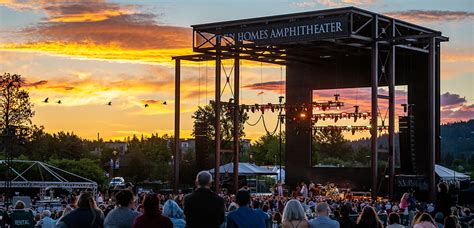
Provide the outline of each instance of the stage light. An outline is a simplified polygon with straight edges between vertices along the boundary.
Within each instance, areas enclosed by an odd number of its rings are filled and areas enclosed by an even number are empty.
[[[339,101],[340,94],[334,94],[335,100],[336,102]]]
[[[255,107],[253,105],[251,108],[251,112],[254,113],[255,113]]]
[[[338,110],[340,110],[340,105],[338,104],[336,108]]]
[[[338,116],[335,116],[334,119],[335,124],[338,120]]]
[[[319,111],[320,109],[320,107],[318,106],[316,106],[316,111]]]
[[[357,105],[353,106],[355,109],[355,113],[358,113],[359,111],[359,107],[360,106]]]
[[[402,107],[403,105],[403,110],[406,114],[408,106],[407,104],[401,104]]]
[[[300,117],[304,119],[305,117],[306,119],[306,114],[304,113],[300,113]]]

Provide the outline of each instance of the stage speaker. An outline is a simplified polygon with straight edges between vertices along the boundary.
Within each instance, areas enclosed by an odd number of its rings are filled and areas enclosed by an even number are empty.
[[[399,116],[399,128],[400,150],[400,166],[402,174],[417,174],[416,159],[415,136],[415,118],[412,114],[408,116]]]
[[[200,170],[206,170],[210,169],[212,165],[210,161],[209,150],[209,140],[210,140],[207,135],[208,130],[208,126],[205,122],[201,121],[196,121],[194,126],[195,128],[195,141],[196,161],[196,165],[199,171]]]

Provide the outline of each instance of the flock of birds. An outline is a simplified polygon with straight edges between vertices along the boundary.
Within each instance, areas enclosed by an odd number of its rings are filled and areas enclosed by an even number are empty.
[[[44,99],[43,102],[44,103],[49,103],[49,97],[48,97]],[[110,101],[105,105],[109,106],[112,106],[112,101]],[[163,105],[167,105],[167,103],[168,102],[164,101],[160,103]],[[144,103],[144,107],[147,108],[150,106],[147,102],[145,105]],[[60,100],[59,100],[54,103],[60,104],[63,102]]]

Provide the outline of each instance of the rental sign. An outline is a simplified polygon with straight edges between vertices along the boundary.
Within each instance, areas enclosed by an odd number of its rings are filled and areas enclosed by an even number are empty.
[[[225,39],[234,39],[235,45],[239,45],[249,43],[265,45],[288,43],[303,41],[309,41],[321,39],[339,38],[348,36],[349,34],[348,17],[336,17],[334,18],[326,18],[322,19],[314,18],[291,22],[280,22],[255,26],[250,25],[245,27],[231,28],[225,28],[215,33],[221,36]]]

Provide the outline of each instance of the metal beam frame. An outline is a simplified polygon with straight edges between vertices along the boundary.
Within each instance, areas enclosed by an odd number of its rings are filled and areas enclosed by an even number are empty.
[[[435,93],[436,89],[436,52],[436,40],[434,37],[430,39],[428,67],[429,67],[428,72],[428,100],[428,124],[429,131],[428,148],[428,152],[429,170],[432,170],[433,172],[428,173],[429,184],[430,186],[429,194],[429,198],[432,202],[434,200],[436,192],[435,181],[435,171],[436,143],[436,118],[435,109],[436,97]]]
[[[373,40],[371,54],[371,92],[371,112],[372,116],[371,121],[371,160],[372,172],[371,170],[372,178],[372,183],[371,196],[374,201],[377,197],[378,181],[378,161],[377,144],[377,140],[378,112],[378,100],[377,96],[378,92],[378,70],[378,57],[379,59],[378,41],[376,41],[378,33],[378,15],[374,15],[374,22],[372,25],[372,32]]]
[[[173,59],[180,59],[192,61],[216,60],[216,97],[215,102],[216,126],[216,160],[215,169],[219,169],[221,152],[220,143],[220,127],[219,118],[221,110],[220,91],[221,59],[234,59],[236,68],[234,85],[237,95],[235,95],[234,114],[234,165],[238,160],[238,126],[239,116],[238,83],[239,79],[238,60],[242,59],[246,60],[284,65],[291,61],[313,64],[318,61],[310,54],[330,51],[338,52],[341,47],[350,47],[345,51],[353,55],[352,48],[359,48],[365,51],[371,49],[371,84],[372,90],[371,105],[371,146],[372,156],[371,160],[372,168],[372,196],[374,200],[377,196],[379,185],[377,142],[378,130],[378,98],[385,98],[378,95],[379,77],[386,75],[390,93],[386,97],[389,101],[389,170],[390,174],[389,185],[390,196],[394,195],[395,158],[394,136],[395,132],[395,68],[397,47],[429,55],[430,97],[430,111],[430,126],[434,135],[430,137],[430,168],[434,164],[436,145],[435,137],[438,133],[437,127],[433,125],[439,116],[434,110],[435,102],[437,102],[435,92],[439,90],[435,75],[439,74],[436,61],[437,51],[436,44],[450,39],[441,35],[441,32],[354,7],[344,8],[259,18],[207,24],[193,26],[193,50],[202,54],[173,57]],[[302,44],[316,48],[310,52],[302,53],[298,52],[299,44],[294,43],[269,45],[259,45],[251,43],[237,43],[229,37],[223,37],[219,35],[219,30],[248,26],[270,24],[281,21],[296,21],[307,18],[322,18],[343,15],[348,16],[350,28],[348,37],[337,39],[320,39]],[[387,54],[388,62],[387,74],[385,72],[385,64],[379,65],[380,54]],[[220,176],[216,171],[215,180],[217,193],[220,188]],[[430,195],[434,189],[434,179],[430,172]],[[318,42],[324,44],[328,42],[336,45],[329,47],[317,47]],[[198,35],[203,38],[202,43],[196,43]],[[234,178],[234,186],[238,186],[238,178]],[[175,130],[177,134],[179,130],[179,122]],[[371,30],[370,35],[368,29],[370,25]],[[175,116],[179,118],[179,113]]]
[[[234,192],[237,193],[239,186],[239,178],[238,180],[239,173],[238,166],[239,168],[240,143],[240,107],[239,109],[240,102],[239,98],[240,92],[240,82],[239,84],[240,76],[240,60],[238,56],[234,60],[234,92],[233,125],[234,129],[233,136],[233,151],[234,155],[233,176]],[[214,169],[217,170],[219,169]]]
[[[393,199],[394,195],[394,188],[395,166],[395,147],[394,143],[395,139],[395,96],[396,60],[396,46],[391,45],[389,55],[389,73],[388,77],[389,91],[389,197]],[[392,20],[390,32],[393,38],[396,32],[395,23],[394,19]]]
[[[181,155],[180,146],[180,131],[179,133],[180,125],[180,91],[181,59],[177,58],[175,61],[175,112],[174,135],[174,157],[173,161],[174,165],[174,182],[173,189],[176,194],[179,188],[179,176],[180,170],[179,168]]]
[[[218,48],[217,50],[215,62],[215,124],[215,171],[216,169],[215,176],[215,190],[218,194],[220,191],[220,172],[218,172],[220,167],[221,153],[221,133],[220,124],[221,102],[221,52]],[[218,41],[218,45],[220,42],[220,37],[217,37]]]

